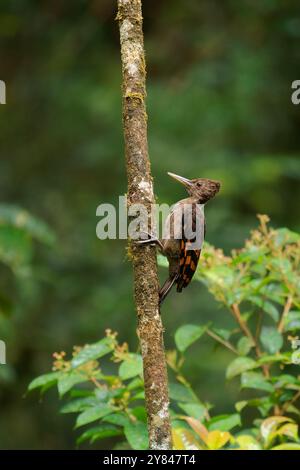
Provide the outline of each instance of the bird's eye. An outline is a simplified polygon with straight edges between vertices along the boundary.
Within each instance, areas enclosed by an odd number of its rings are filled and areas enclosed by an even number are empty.
[[[197,182],[197,187],[201,187],[202,184],[199,182]]]

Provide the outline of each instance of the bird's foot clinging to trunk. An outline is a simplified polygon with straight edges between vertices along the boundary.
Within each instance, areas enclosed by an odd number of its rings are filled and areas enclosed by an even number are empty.
[[[146,232],[141,232],[141,234],[144,234],[150,237],[144,240],[139,240],[135,242],[138,244],[146,244],[157,245],[163,252],[164,250],[164,248],[161,242],[157,237],[150,233]]]

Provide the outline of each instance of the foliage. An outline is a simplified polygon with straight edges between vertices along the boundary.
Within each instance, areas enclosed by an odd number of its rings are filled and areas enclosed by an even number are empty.
[[[83,348],[75,347],[71,359],[67,361],[65,352],[54,353],[53,372],[41,376],[33,380],[28,387],[30,391],[38,389],[43,393],[53,386],[57,387],[60,398],[66,398],[66,402],[61,408],[61,413],[77,413],[75,428],[86,427],[76,440],[78,444],[88,441],[92,443],[103,438],[120,436],[127,441],[122,447],[130,446],[135,449],[147,449],[148,443],[146,420],[146,413],[143,402],[144,396],[140,354],[129,353],[127,344],[119,344],[115,334],[108,330],[105,338],[94,344],[84,346]],[[178,351],[169,351],[168,356],[168,364],[176,373],[176,382],[170,383],[171,412],[174,449],[199,449],[217,450],[223,448],[255,450],[260,449],[300,449],[300,441],[298,437],[298,427],[294,420],[285,416],[271,416],[263,420],[256,420],[253,426],[250,430],[233,434],[232,430],[241,427],[241,418],[239,413],[211,417],[209,412],[211,405],[200,401],[181,372],[183,361],[182,355],[177,359]],[[115,373],[107,375],[101,368],[99,359],[109,355],[114,363],[119,364]]]
[[[260,224],[241,250],[233,251],[231,256],[225,256],[222,251],[209,246],[204,250],[202,263],[197,270],[197,279],[203,282],[218,301],[224,304],[236,322],[231,330],[219,330],[212,325],[183,325],[175,333],[175,349],[167,352],[167,361],[174,380],[170,384],[171,411],[174,447],[178,449],[274,449],[300,449],[297,420],[300,414],[296,405],[300,395],[300,377],[297,370],[298,351],[293,351],[291,344],[296,338],[295,334],[300,316],[299,281],[299,235],[286,229],[274,230],[267,225],[267,216],[259,216]],[[54,372],[37,378],[29,386],[29,391],[38,388],[43,392],[56,384],[60,397],[67,397],[67,402],[62,409],[62,413],[77,413],[76,428],[94,423],[78,437],[78,443],[88,440],[92,442],[110,436],[124,436],[131,447],[138,449],[147,449],[146,414],[143,403],[142,361],[140,354],[129,352],[127,343],[119,344],[115,334],[108,330],[105,338],[94,344],[74,349],[72,360],[65,360],[65,353],[55,354]],[[219,344],[230,350],[234,357],[226,368],[226,380],[239,379],[243,398],[235,404],[235,413],[211,416],[211,404],[201,402],[183,373],[186,350],[204,335],[209,335]],[[120,364],[115,374],[105,374],[99,359],[110,354],[111,361]],[[249,407],[257,411],[250,429],[241,430],[244,410]]]
[[[0,267],[1,273],[0,296],[0,340],[6,339],[14,334],[14,327],[11,319],[20,309],[22,293],[22,287],[26,282],[30,282],[36,277],[34,257],[37,241],[41,244],[51,246],[55,238],[51,229],[41,220],[20,207],[8,204],[0,204]],[[8,384],[12,380],[15,375],[15,370],[11,364],[7,364],[0,368],[0,382]]]
[[[77,428],[93,423],[93,425],[84,431],[77,440],[78,444],[87,440],[91,442],[106,437],[124,435],[133,448],[147,449],[146,413],[143,404],[144,393],[143,388],[141,355],[130,353],[126,343],[120,345],[117,340],[116,334],[107,329],[105,338],[96,343],[82,347],[84,348],[75,347],[70,361],[65,358],[65,352],[54,353],[53,372],[41,376],[32,381],[29,386],[29,390],[40,389],[42,393],[56,384],[60,397],[68,396],[67,402],[61,409],[61,413],[78,413],[75,428]],[[115,374],[106,374],[100,366],[99,359],[110,354],[111,361],[117,365]],[[78,384],[82,385],[78,389]]]
[[[297,413],[294,404],[299,397],[299,381],[294,375],[293,364],[299,363],[299,354],[295,345],[297,340],[296,332],[299,328],[300,312],[300,277],[299,273],[300,247],[300,235],[285,229],[274,230],[268,227],[268,216],[259,216],[260,226],[252,232],[243,249],[232,252],[232,257],[226,257],[221,250],[216,250],[211,247],[206,250],[197,274],[198,279],[204,282],[216,299],[224,305],[232,315],[236,323],[234,329],[226,331],[226,341],[223,333],[223,344],[235,352],[237,357],[228,365],[226,373],[227,380],[239,376],[242,389],[253,389],[268,392],[264,396],[244,402],[244,406],[257,406],[264,417],[273,409],[278,415],[287,411]]]
[[[34,243],[39,242],[45,245],[53,245],[55,238],[53,232],[43,221],[33,216],[27,211],[19,207],[8,204],[0,204],[0,258],[2,277],[2,284],[0,288],[0,320],[3,321],[5,317],[9,316],[14,308],[14,302],[12,298],[8,293],[10,290],[9,284],[13,284],[12,280],[25,279],[33,276],[34,252]]]
[[[23,402],[24,385],[34,376],[49,368],[49,354],[59,347],[69,351],[74,343],[95,342],[107,326],[117,330],[135,348],[136,336],[131,290],[131,265],[123,262],[125,241],[98,241],[95,236],[95,209],[100,202],[116,203],[119,195],[126,191],[121,118],[120,57],[115,1],[105,0],[63,2],[44,0],[40,9],[35,0],[12,0],[0,3],[0,43],[1,77],[7,84],[7,105],[0,107],[1,142],[0,177],[1,200],[26,208],[50,224],[57,236],[57,244],[48,248],[36,243],[34,253],[34,277],[14,277],[2,266],[1,291],[13,302],[11,319],[0,325],[0,338],[8,341],[9,364],[0,368],[1,374],[11,365],[15,372],[15,380],[0,386],[1,417],[0,440],[2,448],[68,448],[73,437],[66,418],[59,428],[53,416],[55,402],[52,396],[39,408],[33,399]],[[155,2],[144,0],[143,5],[147,67],[147,80],[150,153],[155,192],[160,203],[172,204],[184,195],[183,191],[167,177],[166,172],[171,171],[189,177],[203,176],[222,180],[222,192],[207,208],[207,240],[226,251],[241,245],[253,222],[255,212],[268,212],[277,227],[285,225],[299,232],[300,164],[300,107],[291,105],[291,81],[299,77],[299,0],[281,2],[277,0],[236,2],[229,0],[162,0]],[[225,412],[237,394],[237,387],[229,385],[218,393],[224,365],[230,353],[217,349],[211,354],[211,341],[204,335],[194,347],[186,363],[190,380],[200,395],[212,398],[220,412]],[[169,296],[165,305],[166,346],[171,348],[174,330],[185,321],[191,324],[213,322],[222,328],[230,329],[230,319],[215,308],[215,302],[202,285],[194,283],[185,294]],[[204,382],[201,377],[208,369],[215,370]],[[200,351],[206,360],[200,363],[195,356]],[[10,325],[12,332],[8,340],[7,330]],[[2,304],[2,308],[7,314],[9,307]]]
[[[268,216],[259,215],[259,228],[254,230],[242,249],[233,251],[231,256],[225,256],[222,250],[214,248],[206,244],[195,278],[204,283],[217,301],[225,306],[235,322],[231,329],[218,329],[213,326],[184,326],[176,333],[176,337],[183,336],[184,331],[190,331],[190,338],[195,338],[195,332],[205,328],[205,333],[236,355],[226,368],[226,378],[230,380],[238,376],[242,390],[254,390],[259,393],[257,397],[252,397],[244,400],[236,405],[238,411],[247,406],[257,408],[263,418],[273,412],[279,415],[289,412],[298,415],[298,410],[294,405],[300,396],[300,378],[295,375],[300,358],[297,343],[297,331],[300,325],[300,277],[299,272],[300,250],[300,235],[284,228],[275,230],[268,226]],[[188,343],[185,338],[180,347]]]
[[[291,419],[284,416],[271,416],[259,422],[251,430],[239,433],[234,436],[229,431],[215,430],[210,430],[211,426],[206,426],[196,419],[192,417],[184,417],[185,421],[189,424],[192,430],[183,428],[174,428],[173,433],[174,447],[177,449],[202,450],[217,450],[221,449],[242,450],[300,450],[300,440],[298,436],[298,425]]]
[[[29,266],[32,261],[33,249],[32,245],[35,240],[45,244],[52,244],[54,241],[54,235],[50,228],[42,221],[32,215],[25,210],[16,206],[5,204],[0,204],[0,262],[8,266],[16,274],[24,272]]]
[[[167,352],[167,363],[175,379],[170,385],[171,410],[174,445],[176,449],[300,449],[297,423],[289,415],[300,416],[296,405],[300,395],[300,377],[293,363],[297,364],[298,350],[293,352],[291,342],[295,341],[300,318],[299,279],[299,235],[286,229],[269,229],[267,216],[259,216],[260,226],[254,230],[242,249],[233,251],[231,256],[225,256],[221,250],[206,245],[196,278],[206,285],[217,301],[225,305],[236,323],[231,330],[218,329],[211,325],[183,325],[175,333],[175,349]],[[67,402],[61,409],[61,413],[77,413],[76,428],[92,424],[77,439],[78,444],[88,440],[92,442],[107,437],[124,436],[130,446],[136,449],[147,449],[146,413],[144,407],[142,359],[138,353],[130,353],[126,343],[119,344],[115,333],[107,330],[105,338],[93,344],[74,349],[71,361],[65,358],[65,352],[54,354],[53,372],[37,378],[29,385],[29,391],[38,388],[43,392],[56,384],[60,398],[67,397]],[[231,414],[210,416],[211,405],[200,400],[183,374],[184,356],[188,348],[206,334],[210,336],[235,356],[226,369],[226,380],[239,378],[241,390],[249,392],[247,396],[235,404],[236,412]],[[242,411],[247,407],[253,407],[259,413],[250,429],[233,434],[232,430],[241,427]],[[99,359],[109,355],[113,362],[120,365],[115,373],[105,374]]]

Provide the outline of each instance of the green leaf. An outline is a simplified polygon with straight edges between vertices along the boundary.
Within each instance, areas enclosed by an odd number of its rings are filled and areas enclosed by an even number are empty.
[[[298,425],[295,423],[288,423],[284,424],[278,429],[274,432],[270,434],[269,438],[269,442],[272,442],[278,436],[285,436],[291,440],[298,441]]]
[[[239,449],[244,450],[260,450],[262,449],[260,445],[256,439],[253,436],[249,435],[240,435],[236,438],[236,442],[239,446],[238,451]]]
[[[60,412],[64,414],[67,413],[77,413],[83,411],[88,408],[97,404],[97,401],[95,397],[86,397],[84,398],[79,398],[75,400],[72,400],[64,405],[60,410]]]
[[[57,383],[59,395],[61,397],[71,389],[75,385],[79,383],[86,382],[88,380],[86,376],[82,373],[71,371],[72,372],[62,373],[60,376]]]
[[[78,417],[76,421],[76,425],[75,427],[77,428],[81,426],[95,421],[113,412],[113,408],[107,404],[103,403],[101,403],[95,407],[89,408],[81,413]]]
[[[277,362],[281,362],[285,364],[290,364],[291,362],[291,357],[292,353],[290,352],[286,352],[288,353],[280,353],[269,355],[267,354],[260,357],[257,362],[261,365],[262,364]]]
[[[172,432],[173,448],[176,450],[197,450],[202,449],[200,445],[193,432],[183,427],[177,426],[173,426],[172,428]]]
[[[280,228],[276,230],[275,240],[278,247],[279,246],[283,246],[287,244],[293,243],[297,243],[300,239],[300,235],[297,233],[290,230],[286,228]]]
[[[280,305],[284,305],[286,296],[286,289],[284,285],[272,282],[268,284],[263,286],[260,290],[260,295],[261,295],[268,298],[274,302],[280,304]]]
[[[274,391],[274,387],[270,384],[262,374],[258,372],[244,372],[241,377],[241,388],[247,388],[263,390],[271,393]]]
[[[170,383],[169,386],[169,397],[177,402],[198,403],[198,399],[194,395],[192,391],[184,385],[175,383]]]
[[[250,245],[249,248],[244,248],[243,250],[233,257],[234,265],[238,265],[242,262],[250,262],[248,261],[256,262],[254,261],[260,262],[265,256],[267,252],[267,248],[260,246]]]
[[[211,330],[222,339],[226,341],[228,341],[230,338],[232,334],[232,332],[233,331],[229,330],[218,328],[213,327]]]
[[[52,373],[45,374],[40,376],[36,378],[29,384],[28,389],[30,391],[37,388],[41,388],[48,385],[50,386],[54,386],[61,375],[61,372],[50,372]]]
[[[300,383],[296,377],[289,374],[282,374],[279,376],[274,376],[272,377],[272,381],[275,385],[276,388],[289,388],[294,389],[294,385],[296,390],[298,390],[297,384],[299,387]]]
[[[112,390],[109,390],[105,388],[95,388],[94,391],[94,393],[99,402],[107,402],[111,397],[116,396],[117,393],[120,389],[117,388]]]
[[[248,401],[247,400],[243,400],[235,403],[235,408],[237,412],[243,411],[241,410],[243,409],[248,405]]]
[[[137,400],[144,400],[145,398],[145,393],[142,389],[142,391],[135,393],[137,394],[132,395],[131,401],[132,399],[132,401]]]
[[[72,368],[76,368],[80,366],[89,361],[98,359],[103,356],[109,353],[113,350],[114,346],[114,342],[113,338],[108,337],[104,338],[98,342],[93,344],[84,346],[77,355],[73,358],[71,362]]]
[[[234,274],[234,270],[228,266],[222,265],[218,265],[220,266],[215,266],[208,269],[206,267],[205,271],[200,272],[209,282],[210,284],[214,285],[214,284],[224,289],[230,289],[234,282],[235,278]],[[201,265],[200,268],[201,270]]]
[[[91,444],[97,440],[104,439],[104,438],[118,436],[123,434],[122,430],[110,424],[101,424],[101,425],[91,428],[84,432],[77,440],[77,444],[79,444],[87,440],[89,440]]]
[[[286,443],[275,446],[269,450],[300,450],[300,444],[294,443]]]
[[[259,307],[264,311],[270,315],[272,319],[276,322],[278,322],[279,318],[279,313],[276,307],[270,302],[261,297],[257,296],[250,296],[249,295],[248,300],[253,303]]]
[[[252,341],[247,337],[243,336],[238,342],[237,347],[238,353],[242,356],[246,356],[250,351],[253,346],[254,346],[253,341]]]
[[[120,411],[120,412],[113,413],[103,417],[103,421],[116,425],[123,427],[130,421],[128,416],[123,412]]]
[[[119,375],[123,381],[124,380],[129,379],[134,377],[138,375],[142,376],[143,372],[143,366],[142,357],[137,354],[131,353],[128,355],[128,359],[124,360],[121,364],[119,368]]]
[[[79,389],[75,388],[71,390],[69,394],[71,398],[80,398],[89,397],[93,397],[96,393],[98,389],[94,389],[93,391],[85,389]]]
[[[226,377],[227,379],[231,379],[236,376],[248,370],[258,367],[258,364],[253,359],[246,357],[238,357],[231,362],[227,368],[226,373]]]
[[[178,403],[178,405],[187,415],[188,416],[195,418],[199,420],[203,420],[207,412],[207,408],[203,404],[193,403]]]
[[[147,417],[146,410],[144,406],[137,406],[131,410],[131,413],[138,421],[147,423]]]
[[[292,276],[293,274],[293,268],[290,260],[286,257],[287,258],[272,258],[271,260],[270,267],[273,271],[274,269],[273,275],[275,276],[277,271],[278,273],[279,271],[279,278],[281,281],[282,277],[282,276],[286,276],[289,280],[291,274]]]
[[[285,318],[284,321],[284,331],[292,331],[300,329],[300,311],[291,310]]]
[[[271,354],[278,352],[281,348],[283,344],[283,338],[281,334],[275,327],[271,327],[263,326],[261,332],[260,336],[260,340],[264,348]]]
[[[149,448],[147,427],[146,424],[138,421],[134,422],[128,422],[125,426],[124,430],[126,438],[133,450],[145,450]]]
[[[260,426],[260,431],[263,438],[267,447],[270,442],[270,437],[278,428],[280,426],[285,423],[289,423],[294,421],[293,420],[284,416],[270,416],[263,421]]]
[[[208,429],[211,431],[216,430],[224,431],[228,431],[237,426],[241,426],[241,422],[240,415],[237,413],[233,414],[225,415],[220,415],[215,417],[211,419],[208,425]]]
[[[205,442],[209,450],[216,450],[220,449],[226,445],[230,440],[231,436],[230,433],[218,430],[214,430],[210,432],[209,433]]]
[[[248,406],[253,407],[258,410],[263,417],[266,417],[269,413],[271,409],[274,405],[273,401],[270,396],[266,396],[268,397],[257,398],[249,400],[248,401]]]
[[[12,205],[4,204],[0,204],[0,226],[7,225],[21,230],[25,232],[32,237],[44,243],[51,244],[55,241],[55,236],[51,229],[44,222],[28,213],[27,211],[19,207]]]
[[[291,404],[289,404],[286,409],[286,412],[290,414],[294,414],[298,416],[298,417],[300,416],[300,412],[297,407]]]
[[[138,388],[142,388],[143,386],[143,380],[139,377],[137,377],[128,383],[128,384],[126,388],[129,390],[134,390]]]
[[[203,335],[208,327],[208,324],[203,326],[187,324],[182,326],[178,329],[177,330],[175,334],[175,341],[176,345],[179,350],[179,351],[183,352],[192,344]]]

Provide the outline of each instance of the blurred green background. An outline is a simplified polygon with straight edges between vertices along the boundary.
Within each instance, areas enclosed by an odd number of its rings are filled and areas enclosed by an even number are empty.
[[[0,268],[0,292],[10,299],[11,308],[0,313],[0,338],[7,342],[7,366],[0,366],[0,448],[52,448],[65,449],[74,447],[73,417],[58,415],[56,393],[51,393],[39,403],[36,395],[25,396],[26,386],[32,378],[51,369],[51,352],[63,350],[70,352],[73,344],[82,344],[100,339],[107,327],[119,331],[120,340],[127,340],[134,351],[137,346],[131,267],[125,257],[125,241],[99,241],[96,237],[96,207],[102,202],[116,203],[119,195],[126,192],[121,115],[121,77],[116,2],[111,0],[74,0],[70,3],[59,0],[12,0],[0,2],[0,78],[7,84],[7,104],[0,106],[1,141],[0,180],[1,202],[18,205],[48,223],[56,235],[56,242],[49,246],[36,242],[30,269],[13,272],[3,264]],[[165,175],[170,171],[189,177],[207,177],[222,180],[222,192],[207,208],[207,240],[227,250],[241,246],[250,229],[256,225],[256,213],[269,213],[273,226],[286,226],[299,232],[300,164],[300,108],[291,104],[291,82],[299,78],[300,48],[300,6],[298,0],[222,0],[143,0],[144,24],[148,72],[149,147],[158,202],[172,203],[184,196],[183,189]],[[234,384],[225,384],[224,367],[229,359],[222,349],[215,350],[213,341],[207,338],[191,348],[185,370],[200,397],[215,404],[215,412],[233,412],[233,402],[239,392]],[[202,323],[211,318],[219,328],[232,322],[198,283],[194,283],[181,295],[173,293],[168,297],[163,310],[166,346],[173,347],[173,332],[183,323]],[[109,440],[100,446],[110,446]]]

